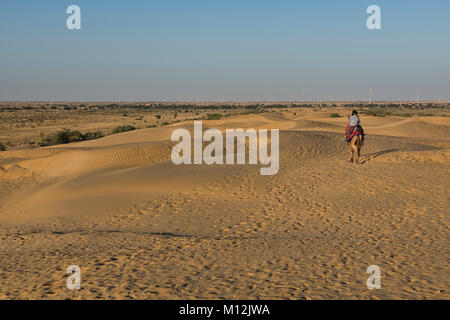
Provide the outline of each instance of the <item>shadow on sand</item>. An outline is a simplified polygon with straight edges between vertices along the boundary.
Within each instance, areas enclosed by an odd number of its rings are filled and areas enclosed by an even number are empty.
[[[359,162],[362,164],[379,156],[386,154],[402,151],[403,149],[398,148],[396,149],[391,149],[380,151],[374,153],[368,154],[361,156],[364,158]]]

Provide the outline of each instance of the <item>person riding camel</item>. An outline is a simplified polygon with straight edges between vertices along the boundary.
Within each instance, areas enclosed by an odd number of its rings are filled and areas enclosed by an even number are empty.
[[[364,135],[365,137],[364,131],[360,124],[360,119],[356,110],[352,110],[352,115],[353,116],[349,117],[349,121],[345,131],[346,138],[345,139],[347,143],[349,143],[353,136],[358,135],[358,134],[362,137],[362,141],[364,141]]]

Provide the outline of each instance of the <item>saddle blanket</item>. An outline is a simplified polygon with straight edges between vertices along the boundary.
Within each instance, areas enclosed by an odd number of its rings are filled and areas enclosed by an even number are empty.
[[[348,124],[345,130],[345,141],[348,142],[356,135],[360,135],[361,136],[363,141],[364,141],[364,135],[365,137],[364,131],[361,126],[350,126]]]

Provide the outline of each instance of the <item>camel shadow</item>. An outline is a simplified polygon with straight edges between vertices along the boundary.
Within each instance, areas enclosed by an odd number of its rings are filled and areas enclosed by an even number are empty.
[[[364,155],[363,156],[364,158],[359,162],[362,164],[363,164],[368,161],[374,159],[379,156],[386,154],[402,151],[403,149],[398,148],[396,149],[391,149],[380,151],[377,152]]]

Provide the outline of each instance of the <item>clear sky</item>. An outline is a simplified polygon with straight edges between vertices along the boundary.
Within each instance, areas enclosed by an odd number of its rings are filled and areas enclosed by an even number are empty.
[[[372,87],[374,99],[385,100],[414,99],[418,88],[423,99],[450,99],[450,0],[409,1],[377,0],[315,0],[307,1],[270,0],[42,0],[36,1],[14,0],[0,0],[0,100],[109,101],[159,101],[163,100],[218,101],[224,96],[227,101],[366,99]],[[382,30],[368,30],[366,26],[367,7],[373,4],[380,5]],[[66,9],[71,3],[81,7],[81,30],[68,30]]]

